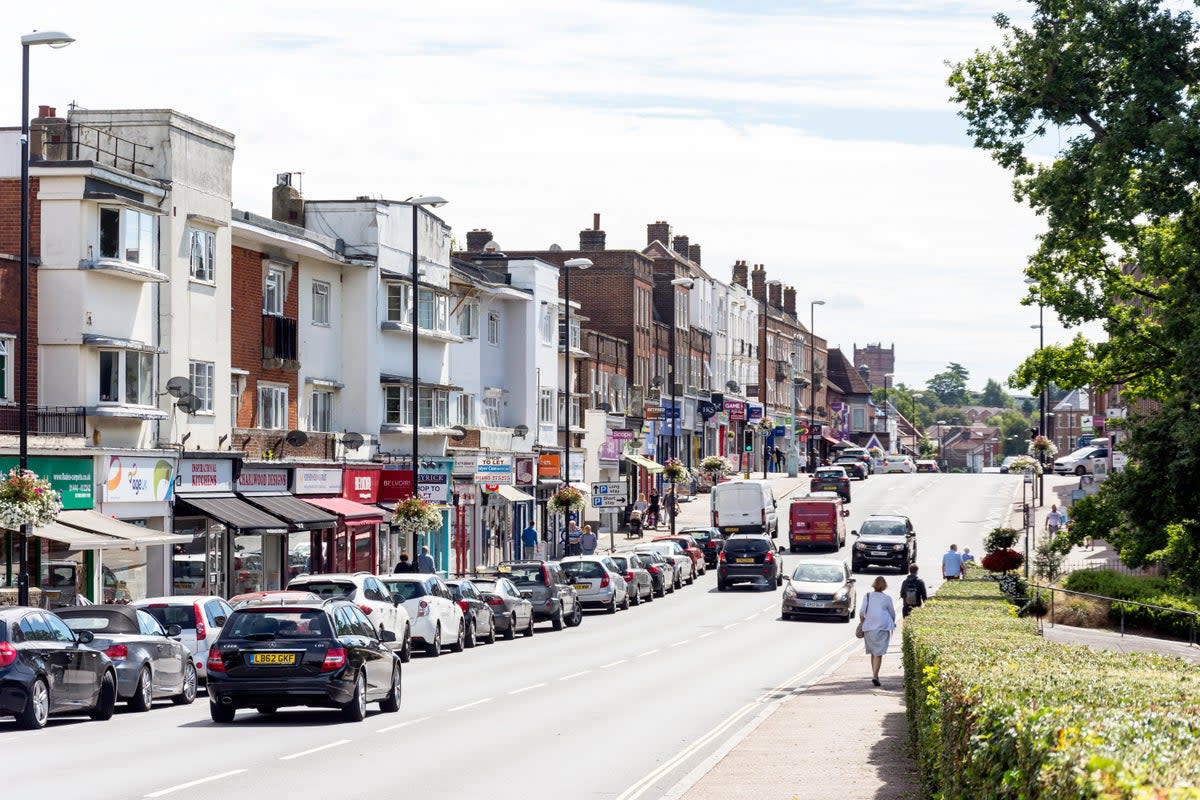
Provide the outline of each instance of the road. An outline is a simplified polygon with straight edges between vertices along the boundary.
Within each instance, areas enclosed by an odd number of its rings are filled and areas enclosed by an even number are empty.
[[[363,724],[343,724],[336,712],[291,709],[269,718],[244,710],[230,726],[210,723],[205,695],[189,708],[160,704],[147,714],[120,711],[109,723],[55,718],[44,732],[23,732],[8,720],[0,721],[0,745],[6,758],[5,789],[14,796],[33,796],[56,773],[83,785],[92,800],[170,797],[332,797],[376,790],[428,798],[659,798],[762,710],[777,691],[808,682],[856,647],[851,626],[830,621],[782,622],[779,618],[780,592],[739,587],[718,595],[712,571],[691,587],[649,604],[613,615],[591,612],[579,628],[553,633],[543,624],[533,638],[487,645],[434,660],[418,656],[404,668],[402,710],[395,714],[372,713]],[[939,558],[952,541],[979,553],[983,534],[1006,515],[1019,479],[1006,475],[878,475],[853,485],[851,529],[870,513],[908,513],[918,532],[918,563],[931,588],[939,582]],[[681,525],[700,523],[706,514],[706,495],[683,507]],[[858,589],[863,592],[872,578],[860,575]],[[788,555],[785,566],[803,557]]]

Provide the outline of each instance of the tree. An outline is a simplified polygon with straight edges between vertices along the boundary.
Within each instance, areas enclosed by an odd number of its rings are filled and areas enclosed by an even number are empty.
[[[1002,385],[997,381],[989,378],[980,397],[980,401],[981,405],[993,408],[1008,408],[1014,406],[1014,400],[1004,389]]]
[[[970,372],[958,362],[950,362],[947,367],[947,371],[956,376],[964,384],[968,381]]]
[[[938,399],[941,404],[951,406],[965,404],[967,397],[965,379],[953,370],[949,369],[935,375],[927,381],[927,387]]]
[[[1000,428],[1000,437],[1002,442],[1003,456],[1018,455],[1026,452],[1029,436],[1029,420],[1019,412],[1014,409],[1009,409],[987,420],[989,425],[995,425]]]
[[[1022,413],[1027,417],[1031,416],[1034,410],[1034,406],[1033,401],[1027,398],[1022,401],[1020,408]]]

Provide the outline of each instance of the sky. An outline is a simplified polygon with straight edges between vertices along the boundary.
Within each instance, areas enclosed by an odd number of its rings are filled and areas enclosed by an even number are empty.
[[[100,4],[62,0],[5,8],[0,37],[11,45],[0,59],[0,92],[11,99],[0,125],[19,125],[21,33],[63,29],[78,40],[67,49],[32,49],[31,105],[92,108],[172,108],[235,134],[234,205],[267,215],[276,173],[299,172],[308,199],[442,195],[451,201],[439,211],[462,245],[469,229],[489,228],[503,249],[572,248],[598,212],[610,248],[643,248],[647,224],[661,219],[702,247],[704,269],[728,282],[734,260],[765,264],[769,279],[796,286],[799,308],[818,298],[816,331],[851,356],[854,343],[896,346],[896,382],[919,386],[953,360],[969,368],[972,388],[1006,377],[1037,345],[1037,307],[1022,306],[1024,263],[1034,248],[1040,220],[1013,200],[1010,176],[972,146],[949,98],[947,65],[999,41],[992,14],[1027,19],[1028,5],[1012,0],[664,0],[365,2],[340,4],[244,2]],[[1046,342],[1071,338],[1047,312]]]

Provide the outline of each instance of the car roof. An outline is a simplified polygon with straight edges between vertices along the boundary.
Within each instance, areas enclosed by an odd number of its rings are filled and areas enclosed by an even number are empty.
[[[137,618],[136,613],[139,609],[126,604],[92,604],[84,606],[74,606],[55,609],[54,613],[60,616],[85,616],[89,613],[100,611],[116,613],[136,623]]]
[[[405,582],[421,582],[437,576],[430,573],[398,573],[396,574],[384,574],[376,576],[381,580],[391,580]]]
[[[202,603],[214,600],[221,600],[225,603],[225,599],[215,595],[176,595],[170,596],[149,597],[133,601],[129,604],[136,607],[144,607],[151,604],[160,605],[191,605],[197,603]]]
[[[795,566],[805,565],[836,566],[845,567],[845,561],[833,558],[805,558],[795,562]]]
[[[605,555],[579,555],[577,556],[568,556],[561,559],[558,563],[585,561],[601,561],[609,556]]]
[[[892,521],[897,521],[908,522],[909,518],[905,515],[893,514],[873,514],[868,516],[867,520]]]

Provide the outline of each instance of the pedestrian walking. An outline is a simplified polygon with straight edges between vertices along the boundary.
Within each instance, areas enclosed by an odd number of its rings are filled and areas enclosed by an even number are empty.
[[[1046,514],[1044,526],[1051,538],[1057,535],[1064,523],[1064,519],[1065,515],[1059,511],[1056,504],[1052,504],[1051,510]]]
[[[402,552],[397,563],[393,569],[393,573],[398,574],[411,573],[413,570],[413,565],[410,561],[410,555],[406,552]]]
[[[570,520],[567,525],[562,537],[562,541],[566,555],[580,555],[580,542],[582,534],[575,520]]]
[[[420,554],[417,560],[417,567],[416,571],[420,573],[431,574],[436,573],[436,566],[431,554],[428,546],[422,546]]]
[[[975,563],[976,560],[974,555],[970,552],[970,548],[964,547],[961,555],[964,566],[969,563]]]
[[[877,576],[872,585],[873,590],[864,597],[860,613],[859,629],[862,633],[866,653],[870,656],[873,686],[880,686],[879,673],[883,657],[887,652],[890,642],[891,633],[896,628],[894,604],[890,596],[885,593],[887,582],[883,576]]]
[[[597,546],[598,538],[593,531],[590,525],[585,524],[580,537],[580,547],[583,555],[594,555]]]
[[[647,527],[657,528],[661,511],[659,495],[655,492],[651,492],[644,522]]]
[[[531,521],[522,532],[521,537],[522,551],[522,557],[527,559],[540,557],[538,551],[539,537],[538,532]]]
[[[909,568],[909,574],[902,583],[900,589],[900,595],[902,602],[902,611],[903,617],[907,617],[914,608],[922,606],[928,598],[926,585],[918,576],[918,565],[912,564]]]
[[[944,580],[957,580],[962,578],[964,570],[962,557],[959,553],[956,544],[951,544],[949,550],[942,556],[942,569]]]

